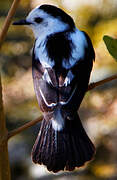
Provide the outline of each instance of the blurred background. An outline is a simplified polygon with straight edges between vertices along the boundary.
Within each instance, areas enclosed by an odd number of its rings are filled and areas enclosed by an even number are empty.
[[[55,174],[48,172],[45,167],[33,164],[31,160],[31,150],[39,130],[40,125],[39,123],[14,137],[9,141],[9,153],[12,176],[12,180],[87,180],[117,180],[117,80],[114,80],[87,93],[83,101],[79,112],[84,126],[88,134],[96,146],[96,154],[94,160],[86,165],[85,167],[78,169],[70,173],[66,172],[62,172]],[[7,121],[7,127],[9,131],[20,126],[25,123],[38,117],[41,115],[36,99],[33,88],[31,65],[31,59],[32,47],[34,43],[34,38],[31,30],[25,27],[15,27],[11,25],[6,40],[1,48],[0,57],[0,69],[2,73],[2,77],[5,113]],[[31,9],[38,5],[46,3],[56,5],[64,10],[72,16],[78,28],[87,32],[92,40],[95,50],[96,58],[91,76],[91,81],[94,82],[110,76],[117,72],[117,63],[109,54],[103,41],[103,35],[109,35],[115,38],[117,37],[117,0],[42,0],[22,0],[16,12],[14,19],[14,21],[25,17]],[[0,28],[1,28],[13,0],[0,0]]]

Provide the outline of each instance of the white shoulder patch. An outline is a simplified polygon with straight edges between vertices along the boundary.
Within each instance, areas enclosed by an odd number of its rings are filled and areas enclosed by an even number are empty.
[[[71,56],[69,59],[70,60],[63,60],[63,63],[62,64],[64,68],[69,69],[74,66],[77,62],[78,61],[83,59],[85,55],[85,48],[88,46],[86,38],[83,32],[79,30],[76,28],[75,32],[71,33],[69,37],[70,40],[72,40],[73,46]]]
[[[51,80],[48,72],[46,68],[42,77],[42,79],[46,81],[47,83],[52,84],[53,84]]]
[[[49,104],[46,99],[41,89],[39,88],[40,93],[43,99],[43,100],[47,107],[53,107],[57,106],[57,103],[51,103]]]

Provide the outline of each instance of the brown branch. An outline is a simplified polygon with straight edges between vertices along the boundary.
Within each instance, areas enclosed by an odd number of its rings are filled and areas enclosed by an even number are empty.
[[[20,127],[8,133],[8,139],[12,137],[26,129],[32,126],[41,121],[42,121],[43,117],[44,116],[42,116],[34,120],[32,120],[32,121],[27,123]],[[110,77],[100,81],[93,83],[89,84],[88,89],[88,91],[94,89],[94,88],[103,84],[107,82],[111,81],[115,79],[117,79],[117,74],[115,75],[114,75]]]
[[[93,89],[97,87],[98,86],[103,85],[103,84],[113,80],[117,79],[117,74],[114,75],[110,76],[112,77],[105,78],[104,80],[101,80],[97,82],[89,84],[88,89],[88,91]]]
[[[8,143],[7,138],[8,132],[6,126],[6,121],[4,115],[3,105],[2,98],[2,89],[1,78],[0,81],[0,180],[4,179],[9,180],[11,180],[10,166],[8,154]],[[0,33],[0,48],[5,38],[9,27],[13,16],[15,13],[17,8],[20,1],[21,0],[14,0],[10,9],[6,18],[3,26]]]
[[[0,48],[5,38],[9,27],[13,17],[19,4],[20,0],[14,0],[10,9],[7,16],[3,25],[3,27],[0,34]]]
[[[2,93],[2,89],[1,76],[0,79],[0,180],[6,179],[7,180],[11,180],[10,167],[9,162],[8,151],[7,136],[8,132],[6,126],[6,122],[4,114],[3,102]]]
[[[20,127],[16,129],[11,131],[11,132],[8,133],[8,139],[12,137],[26,129],[32,126],[41,121],[42,121],[43,117],[44,116],[40,116],[40,117],[27,123]]]

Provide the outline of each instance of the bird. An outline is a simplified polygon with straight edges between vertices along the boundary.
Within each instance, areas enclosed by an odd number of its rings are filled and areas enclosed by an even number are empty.
[[[71,171],[82,166],[87,162],[93,159],[95,154],[95,147],[94,145],[88,136],[81,122],[78,112],[81,103],[88,88],[90,76],[95,58],[95,54],[93,46],[91,41],[89,37],[86,32],[79,30],[75,25],[73,18],[60,8],[56,6],[47,4],[42,5],[38,6],[31,11],[25,19],[14,22],[13,25],[25,25],[33,30],[35,39],[32,56],[32,75],[34,84],[34,88],[38,103],[41,110],[43,114],[43,118],[39,132],[31,153],[32,161],[37,164],[42,164],[46,166],[48,170],[55,173],[62,170]]]

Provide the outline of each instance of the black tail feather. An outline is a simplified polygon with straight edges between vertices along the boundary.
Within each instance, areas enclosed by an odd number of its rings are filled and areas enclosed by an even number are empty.
[[[86,161],[90,161],[92,158],[95,152],[95,150],[94,146],[89,138],[86,133],[84,129],[78,116],[77,114],[75,118],[76,119],[69,121],[71,120],[66,120],[65,124],[65,128],[61,131],[55,131],[52,127],[52,122],[44,119],[42,122],[41,128],[38,136],[32,150],[32,159],[35,163],[42,164],[46,165],[48,170],[50,171],[57,172],[65,169],[70,171],[75,169],[75,167],[79,167],[83,166]]]

